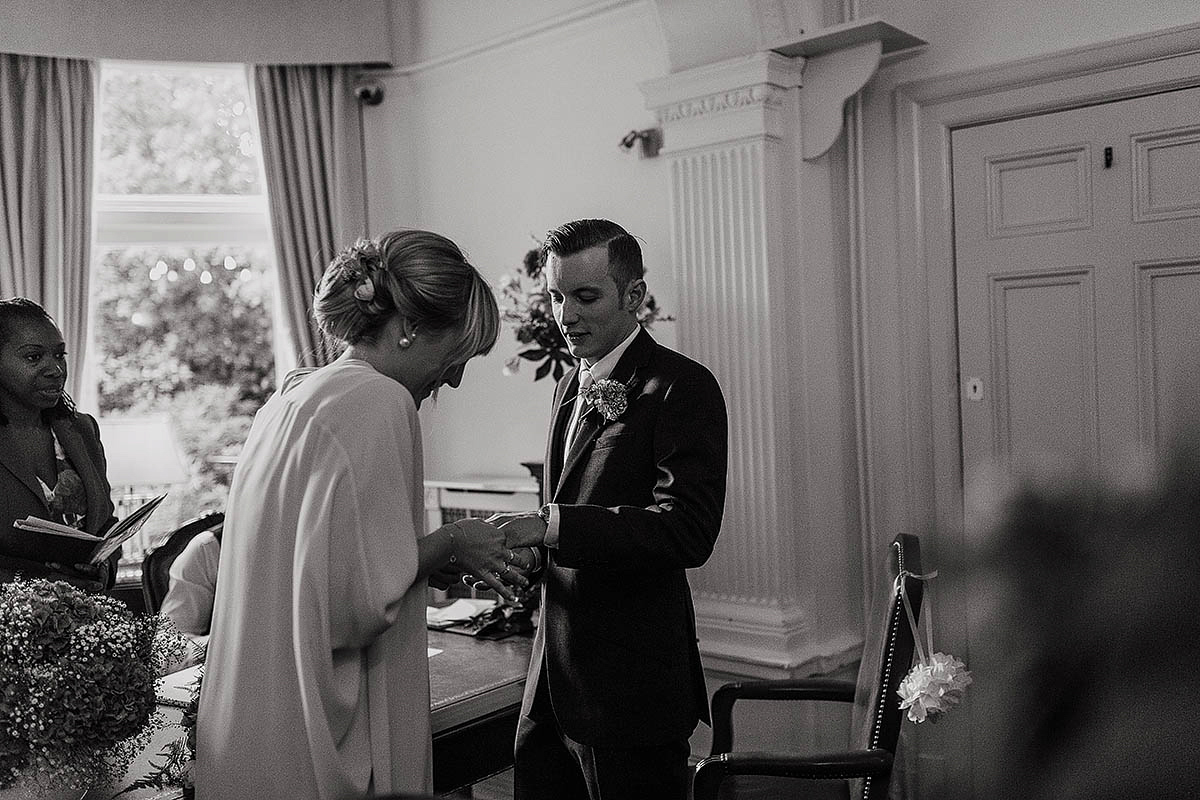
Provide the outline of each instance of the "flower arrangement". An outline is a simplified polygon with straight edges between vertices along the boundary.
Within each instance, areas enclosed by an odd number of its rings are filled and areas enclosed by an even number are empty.
[[[616,420],[626,410],[628,403],[628,387],[617,381],[609,379],[599,379],[583,390],[582,396],[585,403],[598,411],[605,420],[611,422]]]
[[[533,248],[526,253],[517,275],[502,278],[500,297],[502,320],[513,328],[517,342],[525,347],[506,361],[504,371],[506,375],[517,374],[522,360],[538,363],[533,380],[541,380],[550,374],[557,382],[574,362],[565,339],[554,318],[539,248]],[[648,295],[638,314],[639,322],[649,330],[655,322],[669,322],[675,319],[660,309],[653,295]]]
[[[123,777],[133,757],[144,748],[162,720],[155,713],[155,679],[184,656],[186,640],[160,615],[134,615],[121,601],[86,593],[64,582],[20,579],[0,587],[0,782],[0,789],[22,786],[30,793],[113,785]]]

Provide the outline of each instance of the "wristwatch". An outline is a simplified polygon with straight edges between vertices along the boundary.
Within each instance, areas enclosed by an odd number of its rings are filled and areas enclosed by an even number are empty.
[[[539,508],[537,512],[538,517],[548,526],[550,524],[551,514],[550,504],[546,504]]]

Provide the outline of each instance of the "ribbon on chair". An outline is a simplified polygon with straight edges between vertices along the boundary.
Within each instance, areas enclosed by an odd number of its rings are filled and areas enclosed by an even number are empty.
[[[919,723],[927,719],[935,720],[962,699],[966,688],[973,680],[964,663],[951,655],[934,651],[932,639],[932,600],[926,600],[926,644],[929,654],[922,648],[918,622],[906,590],[905,578],[928,581],[937,576],[937,571],[919,575],[902,569],[896,579],[893,591],[899,592],[912,632],[918,660],[901,682],[897,691],[902,699],[900,709],[906,709],[909,720]]]
[[[893,592],[899,592],[912,632],[920,664],[925,665],[930,663],[921,645],[918,622],[907,594],[905,579],[910,578],[923,581],[929,581],[938,576],[937,570],[922,574],[913,573],[907,570],[901,570],[895,579]],[[934,652],[932,637],[932,623],[927,621],[926,628],[926,640],[928,651],[931,656]],[[927,619],[932,616],[932,597],[925,601],[927,609]]]

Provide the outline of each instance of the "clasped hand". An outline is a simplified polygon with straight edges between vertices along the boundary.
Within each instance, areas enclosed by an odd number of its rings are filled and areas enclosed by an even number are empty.
[[[536,556],[530,546],[511,545],[507,542],[505,532],[495,525],[474,518],[457,521],[446,527],[452,528],[451,564],[430,576],[431,585],[442,589],[461,575],[463,582],[476,589],[492,588],[510,602],[518,602],[520,592],[528,588],[530,584],[529,575],[536,561]]]

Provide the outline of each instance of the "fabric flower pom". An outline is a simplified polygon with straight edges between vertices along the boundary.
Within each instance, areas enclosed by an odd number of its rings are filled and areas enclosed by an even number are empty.
[[[938,652],[931,655],[928,662],[915,665],[902,681],[897,691],[902,699],[900,709],[907,709],[907,718],[917,724],[926,720],[936,721],[937,717],[959,703],[973,679],[962,661],[950,655]]]
[[[617,381],[609,379],[600,379],[584,390],[582,394],[584,401],[598,410],[606,421],[615,421],[627,408],[628,403],[626,386]]]

